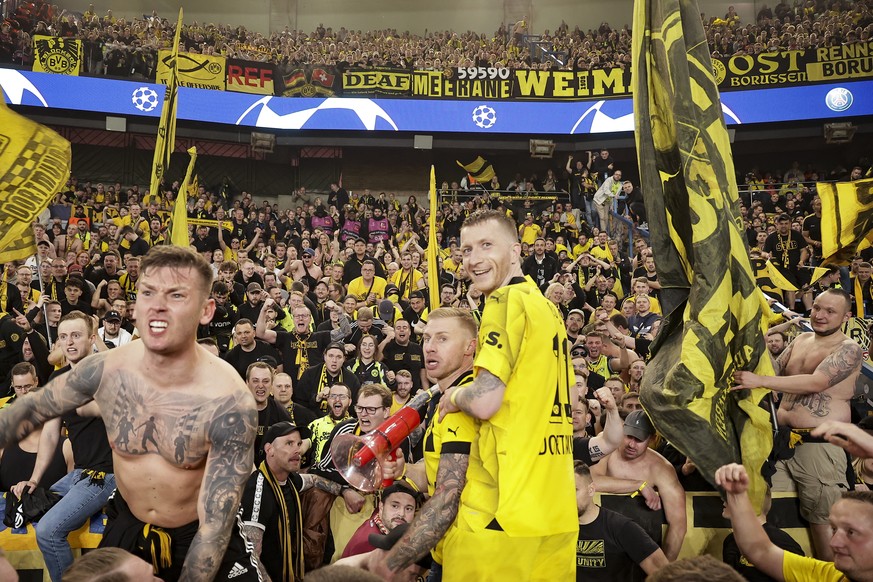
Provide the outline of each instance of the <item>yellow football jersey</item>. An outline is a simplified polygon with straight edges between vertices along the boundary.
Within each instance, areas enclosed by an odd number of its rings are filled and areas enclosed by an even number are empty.
[[[477,377],[483,369],[498,377],[506,386],[501,407],[489,420],[480,422],[478,436],[472,447],[466,485],[462,495],[458,521],[476,532],[486,528],[501,529],[510,537],[550,536],[578,530],[572,455],[572,423],[569,385],[573,374],[564,322],[555,305],[544,297],[530,277],[518,278],[494,292],[487,299],[478,336],[479,350],[473,364]]]
[[[423,455],[428,485],[428,496],[432,497],[435,490],[440,458],[440,454],[469,454],[478,427],[476,419],[462,413],[454,413],[446,415],[442,420],[436,415],[428,426],[424,436]],[[474,378],[471,371],[464,374],[454,382],[453,386],[465,386],[471,384]],[[443,542],[442,538],[431,552],[435,562],[442,564],[442,548]]]

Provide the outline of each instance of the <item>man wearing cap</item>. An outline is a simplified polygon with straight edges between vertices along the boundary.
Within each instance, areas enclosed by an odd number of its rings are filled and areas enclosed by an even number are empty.
[[[310,438],[309,430],[303,426],[299,427],[288,421],[282,421],[271,426],[263,436],[263,460],[247,482],[241,501],[242,530],[254,547],[254,553],[259,559],[258,567],[262,577],[273,581],[292,582],[303,579],[303,531],[300,493],[312,487],[316,487],[334,495],[339,495],[341,485],[315,475],[299,473],[305,440]],[[239,564],[243,568],[249,564]]]
[[[264,301],[266,296],[260,283],[256,282],[250,282],[246,287],[246,301],[238,306],[239,319],[248,319],[251,321],[256,321],[264,305]]]
[[[332,342],[325,348],[323,362],[307,368],[300,377],[292,401],[299,403],[322,416],[327,412],[329,404],[327,400],[331,387],[335,384],[344,384],[351,390],[353,401],[357,396],[361,384],[356,376],[345,365],[345,346],[340,342]]]
[[[100,338],[107,346],[118,347],[132,341],[132,334],[121,327],[122,318],[119,312],[114,310],[110,310],[105,314],[103,327],[99,328],[97,333]]]
[[[404,300],[409,299],[411,292],[420,289],[424,280],[423,275],[419,270],[414,267],[411,253],[407,251],[400,252],[400,269],[391,276],[389,281],[395,285],[399,291],[399,297]]]
[[[283,272],[291,275],[292,279],[296,281],[304,280],[309,288],[313,289],[318,281],[324,276],[321,267],[314,263],[315,251],[310,248],[305,248],[301,254],[301,259],[287,262]]]
[[[624,424],[624,438],[618,450],[608,455],[604,461],[592,467],[591,471],[597,490],[603,493],[628,494],[635,498],[639,497],[645,502],[623,509],[622,513],[639,523],[662,548],[670,562],[677,559],[687,529],[685,492],[678,480],[675,469],[663,456],[647,447],[655,433],[655,429],[645,411],[637,410],[628,415]],[[662,507],[666,516],[668,531],[662,542],[660,511]]]
[[[376,275],[376,270],[375,261],[371,260],[365,260],[361,266],[361,276],[352,280],[348,285],[348,293],[363,298],[368,306],[375,306],[378,301],[385,297],[385,292],[387,281],[382,277]]]
[[[416,510],[421,500],[421,494],[413,490],[401,481],[397,481],[380,492],[378,505],[369,519],[360,525],[348,542],[342,554],[342,558],[362,554],[376,549],[370,542],[371,533],[385,535],[400,525],[411,523],[416,514]]]
[[[37,252],[26,259],[24,265],[31,268],[34,278],[36,278],[38,274],[37,269],[38,269],[37,265],[47,261],[51,261],[55,253],[52,244],[46,239],[38,239],[37,246]],[[44,227],[42,230],[44,234]]]
[[[568,340],[571,345],[575,345],[585,324],[585,313],[580,309],[571,309],[568,314],[565,321]]]
[[[386,299],[381,300],[378,305],[378,318],[388,325],[393,327],[394,322],[402,317],[402,313],[395,303],[399,296],[399,292],[395,285],[390,284],[386,286]]]
[[[418,336],[423,332],[424,324],[426,324],[429,310],[426,306],[424,290],[416,290],[411,293],[409,299],[409,306],[403,312],[403,317],[415,331]]]

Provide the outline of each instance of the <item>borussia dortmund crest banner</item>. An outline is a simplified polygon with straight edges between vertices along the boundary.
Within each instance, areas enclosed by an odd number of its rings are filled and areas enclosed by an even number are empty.
[[[641,399],[657,430],[695,463],[703,476],[712,482],[717,468],[730,462],[743,462],[752,478],[750,493],[760,508],[765,483],[759,472],[772,447],[772,430],[768,413],[758,407],[767,390],[729,392],[736,369],[774,375],[764,340],[766,324],[762,314],[763,297],[755,283],[737,205],[738,194],[728,137],[697,2],[693,0],[636,0],[633,27],[634,112],[641,181],[662,292],[662,302],[666,320],[653,348],[654,357],[644,376]]]
[[[36,35],[33,39],[34,58],[32,70],[36,72],[46,72],[78,76],[82,57],[82,41],[73,39]]]

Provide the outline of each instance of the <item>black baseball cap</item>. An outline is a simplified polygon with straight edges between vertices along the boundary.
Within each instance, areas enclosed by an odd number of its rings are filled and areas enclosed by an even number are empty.
[[[409,296],[410,299],[415,298],[421,299],[425,299],[425,297],[424,293],[420,290],[415,290],[410,293]]]
[[[643,410],[635,410],[628,415],[624,423],[624,434],[635,438],[641,441],[646,439],[653,435],[656,431],[647,413]]]
[[[299,432],[301,439],[306,439],[311,438],[311,432],[306,426],[298,426],[289,421],[282,421],[272,425],[265,431],[262,442],[262,446],[272,442],[277,438],[288,435],[294,432]]]
[[[107,312],[104,318],[104,321],[114,321],[121,322],[122,320],[119,311],[112,310]]]

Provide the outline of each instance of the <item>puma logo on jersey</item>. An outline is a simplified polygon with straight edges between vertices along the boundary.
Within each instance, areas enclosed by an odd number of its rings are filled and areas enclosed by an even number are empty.
[[[446,431],[451,433],[456,437],[458,436],[457,431],[457,429],[447,428],[446,427]]]

